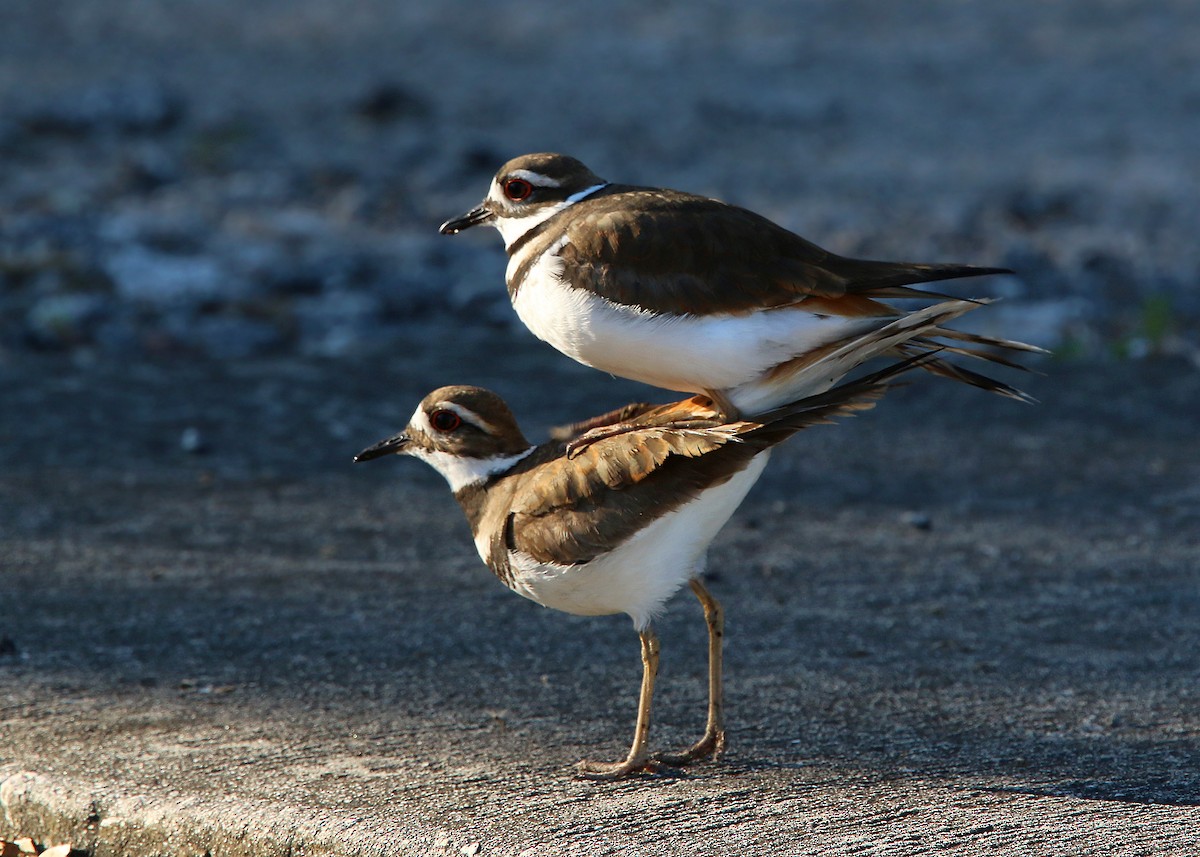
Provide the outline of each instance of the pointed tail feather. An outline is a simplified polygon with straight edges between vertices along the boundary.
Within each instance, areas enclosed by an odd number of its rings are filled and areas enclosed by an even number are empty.
[[[996,351],[984,348],[974,348],[947,344],[923,337],[913,340],[912,344],[922,346],[926,348],[938,348],[949,354],[953,354],[993,363],[1017,370],[1029,372],[1033,370]]]
[[[1014,340],[946,328],[934,331],[932,335],[938,338],[946,338],[969,342],[995,349],[1013,350],[1039,354],[1051,354],[1049,350],[1038,346]]]
[[[810,396],[761,415],[753,420],[760,425],[747,434],[758,436],[772,445],[803,429],[816,425],[834,423],[837,419],[855,415],[859,412],[871,409],[886,392],[896,386],[903,386],[894,382],[899,376],[917,368],[922,368],[936,359],[937,351],[929,351],[891,365],[868,375],[839,385],[822,393]]]
[[[936,357],[922,364],[922,368],[935,375],[957,381],[1007,397],[1030,404],[1038,403],[1036,399],[1023,391],[999,380]],[[896,349],[900,354],[922,356],[934,353],[921,350],[922,346],[907,344]],[[960,349],[944,348],[940,350],[962,353]],[[1007,361],[997,361],[1007,365]]]
[[[903,287],[924,283],[1000,274],[1013,274],[1011,270],[1005,268],[976,266],[959,264],[930,264],[902,263],[853,259],[841,257],[826,262],[827,266],[846,282],[846,291],[876,297],[910,298],[941,297],[933,293]]]

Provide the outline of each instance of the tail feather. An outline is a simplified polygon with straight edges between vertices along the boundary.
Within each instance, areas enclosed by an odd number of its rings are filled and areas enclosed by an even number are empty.
[[[901,263],[854,259],[839,257],[836,261],[828,260],[825,264],[847,283],[847,292],[883,297],[921,298],[934,295],[920,290],[898,288],[923,283],[982,276],[1013,273],[1010,269],[957,264],[931,264]],[[889,295],[889,290],[897,290]]]
[[[1049,350],[1038,346],[1014,340],[950,329],[939,329],[932,334],[939,338],[946,338],[969,342],[995,349],[1013,350],[1039,354],[1050,354]]]
[[[870,374],[839,385],[822,393],[807,397],[762,414],[753,420],[760,426],[748,433],[769,439],[769,443],[775,443],[798,431],[816,425],[835,423],[837,419],[851,416],[874,407],[877,401],[889,390],[896,386],[895,379],[908,371],[925,366],[936,359],[937,350],[919,354]]]
[[[890,355],[911,358],[940,353],[985,361],[998,365],[1028,371],[1002,352],[1045,353],[1044,349],[1014,341],[954,330],[946,325],[965,313],[991,303],[989,299],[972,300],[951,299],[898,316],[880,318],[875,329],[855,333],[799,355],[776,366],[756,380],[725,392],[726,400],[743,415],[767,412],[782,402],[794,401],[826,391],[860,365],[875,357]],[[1022,401],[1033,402],[1033,397],[1010,385],[938,357],[922,361],[921,368],[934,374]],[[962,266],[950,266],[952,270],[960,270]],[[990,272],[996,269],[977,269]]]
[[[940,358],[934,358],[923,363],[922,368],[932,374],[971,385],[1000,395],[1030,404],[1037,403],[1036,399],[1023,391],[999,380]],[[900,354],[921,356],[934,353],[929,351],[919,351],[923,346],[907,344],[897,349]],[[944,348],[940,350],[951,351],[955,349]]]
[[[874,299],[905,299],[928,300],[962,300],[971,303],[979,303],[982,301],[976,299],[961,297],[925,289],[912,288],[908,286],[875,286],[871,285],[858,292],[859,296]]]
[[[927,334],[979,305],[971,302],[951,300],[920,309],[899,317],[881,319],[878,327],[865,333],[858,333],[797,356],[773,368],[767,375],[748,384],[728,391],[727,398],[742,414],[760,413],[777,406],[781,402],[789,402],[826,391],[858,366],[870,359],[892,351],[902,344]]]
[[[985,361],[1022,371],[1032,371],[1027,367],[1002,354],[983,348],[971,348],[940,343],[928,338],[913,339],[913,344],[931,348],[938,348],[948,353]]]

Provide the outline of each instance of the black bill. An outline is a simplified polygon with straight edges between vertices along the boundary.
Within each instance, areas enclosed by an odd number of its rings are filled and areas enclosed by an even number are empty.
[[[440,234],[453,235],[465,229],[487,222],[493,218],[493,214],[481,205],[459,217],[445,222],[439,229]]]
[[[357,463],[382,457],[394,453],[400,452],[408,443],[410,439],[406,434],[400,433],[379,442],[363,450],[354,457],[354,462]]]

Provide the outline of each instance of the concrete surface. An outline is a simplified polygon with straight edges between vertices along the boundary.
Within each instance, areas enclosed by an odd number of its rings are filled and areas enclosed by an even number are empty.
[[[1021,379],[1044,404],[1027,407],[924,377],[845,425],[810,429],[786,446],[711,553],[712,587],[728,610],[728,757],[680,776],[604,785],[575,779],[570,765],[581,756],[616,756],[627,747],[638,677],[637,642],[625,618],[580,619],[547,611],[508,592],[475,560],[466,527],[439,477],[415,461],[351,466],[352,454],[401,424],[424,391],[451,381],[483,382],[508,396],[530,430],[599,411],[645,392],[574,366],[532,341],[465,330],[458,338],[420,339],[398,365],[306,361],[75,365],[65,359],[18,357],[0,363],[0,835],[28,834],[105,855],[664,854],[1194,854],[1200,821],[1200,589],[1200,459],[1196,429],[1200,374],[1180,362],[1043,365],[1049,374]],[[659,626],[664,662],[653,737],[658,746],[688,741],[703,725],[703,621],[691,599],[679,596]]]

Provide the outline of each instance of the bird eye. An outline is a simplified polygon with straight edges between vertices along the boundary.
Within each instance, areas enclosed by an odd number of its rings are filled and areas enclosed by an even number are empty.
[[[520,201],[525,199],[532,193],[533,187],[531,183],[525,180],[517,178],[513,178],[506,181],[503,186],[504,192],[507,198],[513,201]]]
[[[459,427],[462,422],[461,418],[458,414],[451,410],[441,409],[433,412],[429,417],[430,424],[436,430],[443,433],[448,433],[453,431]]]

